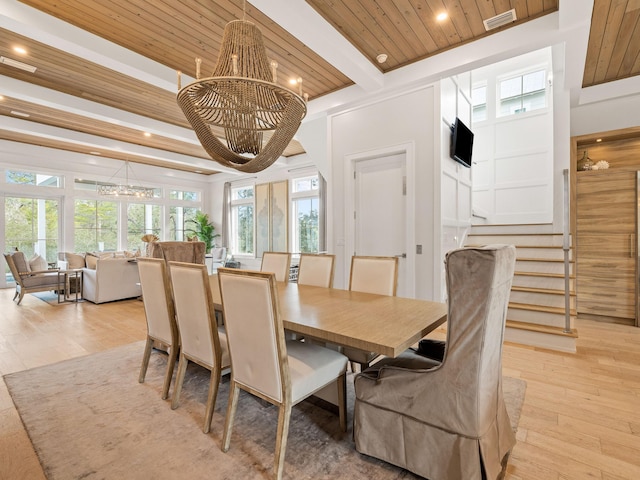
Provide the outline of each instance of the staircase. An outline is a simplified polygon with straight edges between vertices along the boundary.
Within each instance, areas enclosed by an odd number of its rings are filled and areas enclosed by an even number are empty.
[[[575,326],[576,310],[575,265],[570,250],[570,276],[569,280],[570,300],[570,332],[565,332],[565,298],[564,253],[562,246],[563,234],[551,233],[538,233],[542,226],[492,225],[473,226],[466,242],[469,246],[491,244],[513,244],[516,248],[516,265],[507,316],[505,335],[506,341],[555,350],[575,352],[577,333]]]

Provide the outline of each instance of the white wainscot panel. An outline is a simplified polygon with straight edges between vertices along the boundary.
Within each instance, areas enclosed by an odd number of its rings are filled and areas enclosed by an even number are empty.
[[[549,174],[548,163],[548,154],[544,152],[531,153],[533,154],[508,157],[495,158],[495,182],[497,187],[501,185],[509,185],[520,182],[524,182],[528,184],[537,183],[547,183]]]
[[[494,211],[494,206],[493,202],[494,200],[493,191],[485,190],[478,191],[474,189],[473,196],[473,203],[475,210],[489,214]]]
[[[459,183],[458,188],[458,220],[469,221],[471,217],[471,192],[472,190],[470,185]]]
[[[443,121],[450,125],[454,123],[456,115],[456,106],[457,90],[454,82],[451,78],[447,78],[441,81],[441,109]]]
[[[455,221],[457,217],[457,180],[446,172],[443,172],[442,179],[442,195],[442,204],[441,209],[443,220]]]
[[[495,190],[495,211],[497,215],[510,214],[516,215],[545,214],[549,211],[549,202],[551,197],[548,186],[536,186]]]
[[[488,188],[490,184],[491,173],[491,164],[487,161],[483,161],[472,164],[473,174],[473,181],[474,189],[479,189]]]
[[[474,125],[471,130],[474,132],[473,153],[472,157],[474,161],[479,161],[493,158],[494,154],[493,142],[494,136],[494,125],[487,125],[478,127]]]
[[[513,116],[509,117],[510,121],[500,122],[495,125],[495,151],[498,156],[512,153],[539,149],[541,145],[546,146],[551,145],[550,130],[545,123],[549,120],[547,115],[528,115],[523,117]]]

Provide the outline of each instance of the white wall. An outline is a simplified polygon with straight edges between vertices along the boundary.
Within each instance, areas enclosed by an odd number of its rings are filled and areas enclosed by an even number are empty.
[[[434,250],[433,227],[435,219],[434,208],[439,202],[434,185],[439,181],[439,175],[436,171],[435,153],[439,147],[438,131],[435,114],[439,99],[437,89],[433,86],[425,86],[395,96],[375,99],[367,103],[331,112],[329,116],[330,127],[328,134],[330,141],[331,167],[332,174],[328,182],[332,205],[330,218],[333,225],[333,237],[327,248],[337,256],[334,286],[343,289],[347,285],[351,252],[345,251],[345,245],[352,244],[353,234],[350,219],[354,213],[345,210],[345,205],[352,202],[345,197],[347,179],[344,174],[346,158],[366,152],[387,149],[398,145],[413,143],[415,155],[415,176],[406,180],[412,183],[416,193],[414,209],[415,215],[415,238],[409,241],[414,245],[422,245],[422,255],[416,255],[415,288],[417,298],[432,299],[434,293],[433,276],[434,260],[440,256]],[[380,236],[385,234],[384,225],[380,225]]]

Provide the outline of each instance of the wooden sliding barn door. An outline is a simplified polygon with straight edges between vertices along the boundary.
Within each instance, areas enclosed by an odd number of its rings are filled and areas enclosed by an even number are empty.
[[[577,273],[577,306],[579,314],[597,315],[636,325],[637,217],[637,172],[630,170],[579,171],[577,176],[576,221]]]

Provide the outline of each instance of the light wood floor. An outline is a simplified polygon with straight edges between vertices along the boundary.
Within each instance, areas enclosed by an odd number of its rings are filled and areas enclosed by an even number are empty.
[[[621,325],[603,324],[588,320],[578,320],[578,353],[570,354],[547,351],[507,344],[504,348],[504,374],[527,380],[527,391],[518,433],[518,443],[512,452],[507,472],[507,479],[515,480],[578,479],[600,479],[605,480],[640,479],[640,329]],[[110,303],[97,306],[87,302],[76,305],[52,306],[28,294],[20,307],[11,301],[13,290],[0,290],[0,374],[6,374],[100,351],[144,339],[145,325],[142,303],[135,300]],[[5,386],[0,382],[0,479],[23,480],[36,480],[45,478]]]

